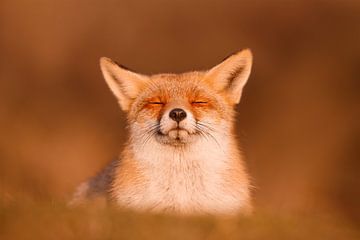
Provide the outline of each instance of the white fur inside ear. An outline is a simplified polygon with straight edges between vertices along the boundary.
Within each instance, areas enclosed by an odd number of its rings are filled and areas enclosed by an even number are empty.
[[[109,87],[118,100],[121,107],[124,111],[127,111],[129,107],[132,100],[136,98],[145,82],[147,81],[148,77],[131,71],[120,66],[114,62],[110,59],[103,56],[100,60],[100,66],[104,77]]]
[[[211,84],[215,90],[221,91],[225,91],[235,104],[240,102],[243,87],[244,87],[249,77],[251,71],[252,63],[252,53],[248,48],[237,53],[232,55],[216,66],[209,70],[204,79]]]

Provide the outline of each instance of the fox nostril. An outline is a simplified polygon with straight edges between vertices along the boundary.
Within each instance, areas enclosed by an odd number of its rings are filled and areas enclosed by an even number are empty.
[[[187,114],[186,113],[183,109],[178,108],[174,108],[176,109],[171,110],[169,114],[169,117],[175,121],[179,122],[186,118]]]

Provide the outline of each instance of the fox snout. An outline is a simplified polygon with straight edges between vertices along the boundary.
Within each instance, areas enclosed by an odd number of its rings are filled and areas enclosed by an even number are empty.
[[[160,136],[157,140],[161,139],[163,140],[165,139],[179,143],[184,143],[189,140],[189,136],[195,132],[194,128],[195,120],[192,113],[188,109],[179,107],[174,107],[164,112],[160,120],[159,125],[159,132]]]

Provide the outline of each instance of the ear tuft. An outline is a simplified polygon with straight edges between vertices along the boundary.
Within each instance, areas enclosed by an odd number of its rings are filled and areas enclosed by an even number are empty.
[[[124,111],[128,110],[132,101],[135,99],[140,92],[143,86],[148,79],[148,77],[137,73],[133,72],[127,68],[120,65],[113,61],[109,58],[105,57],[100,57],[100,66],[104,77],[109,87],[118,100],[121,107]]]
[[[219,64],[208,71],[205,77],[205,81],[207,81],[215,90],[220,91],[226,92],[234,104],[239,103],[241,96],[243,87],[244,87],[249,77],[252,65],[252,54],[249,49],[245,49],[229,56],[226,58]]]

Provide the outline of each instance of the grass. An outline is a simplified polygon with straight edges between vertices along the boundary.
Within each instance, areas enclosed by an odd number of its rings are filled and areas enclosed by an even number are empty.
[[[63,203],[46,202],[19,204],[14,203],[8,204],[0,204],[0,239],[38,239],[99,239],[103,240],[110,239],[190,239],[268,239],[335,239],[360,239],[360,234],[356,227],[350,225],[338,218],[326,218],[321,215],[310,215],[306,214],[289,216],[267,213],[256,213],[250,217],[219,218],[215,217],[180,217],[160,215],[141,214],[117,209],[91,206],[69,209]]]

